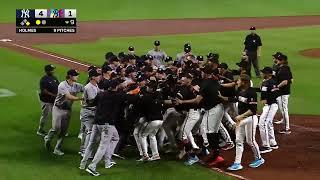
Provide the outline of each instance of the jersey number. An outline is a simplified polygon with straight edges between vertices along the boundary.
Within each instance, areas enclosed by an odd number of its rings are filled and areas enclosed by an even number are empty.
[[[41,16],[43,16],[43,11],[40,11],[39,14]]]
[[[72,14],[70,10],[69,12],[69,16],[72,16]]]

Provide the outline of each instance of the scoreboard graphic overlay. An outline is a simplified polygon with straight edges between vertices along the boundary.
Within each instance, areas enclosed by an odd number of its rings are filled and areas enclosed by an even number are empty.
[[[16,33],[76,33],[77,29],[77,21],[76,19],[77,13],[76,9],[16,9]]]

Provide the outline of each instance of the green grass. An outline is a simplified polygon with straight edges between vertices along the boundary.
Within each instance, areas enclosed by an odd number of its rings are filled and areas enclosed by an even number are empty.
[[[79,155],[77,153],[79,146],[79,141],[76,137],[79,127],[79,103],[75,103],[74,110],[72,115],[71,126],[69,132],[72,136],[67,138],[64,147],[66,155],[62,157],[56,157],[48,153],[43,146],[43,140],[35,134],[38,124],[40,109],[36,93],[38,86],[38,82],[43,73],[43,66],[48,63],[44,61],[10,51],[8,49],[0,48],[1,59],[0,64],[1,69],[0,74],[0,88],[8,89],[18,94],[13,97],[0,98],[0,110],[1,118],[0,125],[1,129],[0,134],[0,140],[1,144],[0,153],[0,164],[1,174],[0,179],[34,180],[37,179],[97,179],[91,177],[86,174],[81,174],[77,167],[80,161]],[[122,180],[148,180],[152,179],[156,180],[167,179],[165,180],[178,179],[201,179],[205,180],[218,179],[224,180],[231,178],[220,175],[200,166],[185,167],[182,162],[178,162],[171,160],[164,160],[157,163],[137,164],[132,156],[132,159],[118,162],[119,165],[113,169],[107,170],[99,167],[103,176],[98,179]],[[57,76],[61,81],[67,69],[57,65]],[[81,83],[85,81],[86,75],[80,74]],[[50,123],[47,124],[49,129]]]
[[[240,54],[243,48],[242,44],[244,36],[248,32],[239,31],[235,32],[228,32],[201,34],[165,36],[145,37],[108,38],[102,39],[95,42],[87,43],[59,45],[39,45],[38,47],[51,51],[98,65],[101,65],[104,60],[104,55],[106,51],[115,51],[113,52],[125,51],[129,45],[135,45],[137,55],[146,53],[148,49],[152,48],[152,42],[156,39],[161,40],[163,49],[170,55],[174,56],[180,51],[182,51],[182,47],[185,42],[191,42],[195,54],[200,54],[205,55],[210,51],[220,52],[222,62],[227,62],[232,68],[236,68],[235,63],[239,61]],[[318,103],[320,99],[319,93],[315,93],[316,89],[320,89],[320,84],[315,82],[315,78],[320,67],[320,59],[313,59],[301,56],[298,52],[302,50],[316,47],[320,47],[320,43],[316,37],[320,37],[320,26],[295,28],[269,30],[263,30],[259,31],[263,41],[263,47],[261,61],[261,66],[272,65],[271,53],[278,51],[288,54],[290,63],[294,78],[294,83],[292,87],[292,94],[289,107],[290,113],[299,114],[319,114]],[[255,80],[257,86],[257,80]]]
[[[90,0],[79,0],[75,1],[69,0],[13,0],[1,0],[1,11],[0,22],[15,22],[15,9],[30,8],[34,9],[39,8],[76,8],[78,17],[80,21],[95,20],[136,19],[160,19],[183,18],[198,18],[221,17],[246,17],[269,16],[285,16],[308,15],[320,15],[320,1],[316,0],[266,0],[223,0],[167,0],[156,1],[146,0]]]

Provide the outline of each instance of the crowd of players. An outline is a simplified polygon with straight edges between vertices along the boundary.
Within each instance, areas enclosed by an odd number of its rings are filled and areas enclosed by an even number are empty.
[[[105,63],[99,68],[94,66],[88,67],[88,80],[85,86],[77,82],[79,73],[73,69],[67,71],[66,80],[60,83],[54,76],[54,66],[50,65],[45,66],[46,75],[40,80],[40,97],[42,111],[39,128],[36,134],[44,136],[45,146],[50,151],[53,138],[57,135],[57,141],[52,153],[63,156],[62,145],[68,130],[73,101],[81,101],[80,121],[81,125],[79,137],[81,141],[79,154],[83,157],[78,167],[95,176],[100,176],[96,169],[98,163],[104,158],[105,168],[110,168],[116,164],[112,157],[121,153],[129,142],[132,134],[139,154],[138,161],[155,161],[160,160],[159,150],[164,153],[177,152],[177,158],[181,159],[186,158],[185,165],[192,165],[200,161],[210,166],[218,166],[225,161],[220,154],[220,150],[229,150],[236,147],[235,161],[227,170],[242,170],[241,160],[245,141],[252,149],[254,161],[248,165],[253,169],[261,166],[266,161],[260,155],[279,148],[275,136],[273,125],[273,120],[279,106],[283,119],[280,123],[284,124],[281,134],[290,134],[288,107],[288,101],[292,79],[287,56],[279,52],[272,55],[274,63],[273,67],[267,67],[255,72],[258,77],[262,73],[262,80],[260,88],[254,88],[250,76],[251,63],[246,47],[236,70],[229,70],[227,63],[220,63],[219,54],[215,53],[208,53],[206,59],[202,56],[195,56],[192,52],[191,44],[187,43],[183,46],[184,51],[178,54],[175,61],[160,49],[160,41],[154,41],[154,49],[142,56],[137,56],[134,52],[134,47],[130,46],[127,53],[122,52],[115,56],[112,52],[105,53]],[[261,92],[261,102],[264,108],[261,115],[258,119],[257,110],[258,101],[257,92]],[[45,123],[52,110],[52,127],[48,133],[44,130]],[[255,137],[257,126],[260,132],[261,144],[257,144]],[[83,96],[77,96],[79,92],[83,92]],[[89,158],[94,158],[88,166]],[[150,146],[151,152],[147,152]]]

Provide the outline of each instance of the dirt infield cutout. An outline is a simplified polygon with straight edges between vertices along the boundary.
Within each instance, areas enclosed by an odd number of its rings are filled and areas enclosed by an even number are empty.
[[[320,58],[320,48],[312,48],[314,49],[309,49],[301,51],[299,53],[304,56],[314,58]]]

